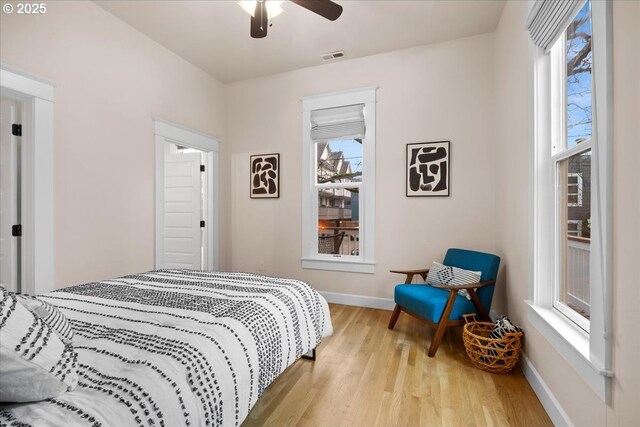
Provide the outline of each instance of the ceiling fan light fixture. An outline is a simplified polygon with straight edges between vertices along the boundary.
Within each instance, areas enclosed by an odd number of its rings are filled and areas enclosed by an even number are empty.
[[[282,0],[264,0],[266,4],[267,14],[267,19],[270,20],[281,14],[284,10],[280,5],[285,2]],[[237,2],[243,9],[253,17],[255,12],[257,1],[255,0],[242,0]]]

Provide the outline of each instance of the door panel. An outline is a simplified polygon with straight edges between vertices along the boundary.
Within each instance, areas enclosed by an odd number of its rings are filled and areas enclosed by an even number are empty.
[[[202,269],[202,232],[200,225],[202,206],[202,181],[200,169],[201,159],[201,153],[165,154],[164,177],[165,184],[164,195],[164,268],[179,268]]]

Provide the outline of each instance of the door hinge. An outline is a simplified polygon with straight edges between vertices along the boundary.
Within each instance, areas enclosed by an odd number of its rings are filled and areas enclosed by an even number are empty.
[[[22,229],[21,224],[17,224],[12,226],[12,236],[15,237],[21,237],[22,235]]]
[[[200,227],[203,228],[205,227],[205,221],[200,221]]]
[[[200,165],[200,170],[201,172],[205,172],[205,165]]]
[[[15,136],[22,136],[22,125],[20,124],[12,124],[12,135]]]

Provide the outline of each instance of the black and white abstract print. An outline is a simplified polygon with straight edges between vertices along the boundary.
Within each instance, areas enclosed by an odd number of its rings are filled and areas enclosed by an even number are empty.
[[[251,177],[250,198],[279,198],[279,175],[280,163],[279,154],[274,154],[254,155],[250,157]]]
[[[236,426],[241,424],[258,398],[278,375],[332,332],[327,302],[305,282],[243,273],[226,273],[188,270],[157,270],[151,272],[76,286],[38,296],[58,308],[70,321],[75,333],[72,345],[78,354],[78,387],[55,399],[0,408],[0,425],[37,425],[46,418],[48,425],[81,426]]]
[[[407,197],[425,196],[450,196],[450,141],[441,141],[439,142],[415,143],[407,144],[406,153],[407,166],[406,177],[406,193]]]

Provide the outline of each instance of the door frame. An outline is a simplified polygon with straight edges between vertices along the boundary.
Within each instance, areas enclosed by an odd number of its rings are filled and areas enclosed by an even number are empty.
[[[154,122],[155,148],[155,199],[154,220],[155,228],[154,239],[155,249],[154,264],[156,269],[162,268],[163,264],[164,234],[164,162],[165,144],[168,142],[195,149],[205,152],[207,156],[207,165],[208,169],[206,186],[208,193],[206,210],[207,214],[205,231],[206,237],[202,243],[207,245],[204,269],[219,270],[219,226],[218,222],[219,204],[219,139],[187,128],[159,118],[153,118]]]
[[[31,294],[40,294],[53,290],[55,285],[54,242],[54,142],[53,131],[54,95],[55,83],[13,68],[5,64],[0,64],[0,95],[22,103],[21,204],[21,222],[22,226],[21,249],[21,292]]]
[[[3,270],[0,275],[0,280],[14,292],[21,292],[17,285],[21,274],[20,265],[17,261],[21,258],[19,240],[13,237],[11,232],[13,224],[20,224],[19,216],[20,206],[19,188],[21,165],[21,157],[18,153],[20,144],[18,136],[14,136],[11,131],[11,123],[22,123],[21,111],[23,107],[21,102],[11,98],[2,97],[0,104],[1,120],[7,128],[2,130],[3,134],[1,137],[7,138],[5,144],[0,144],[0,166],[2,166],[0,181],[5,200],[0,200],[0,203],[4,202],[6,206],[2,206],[3,216],[0,226],[4,233],[3,243],[5,247],[0,248],[4,253],[0,267]]]

